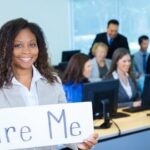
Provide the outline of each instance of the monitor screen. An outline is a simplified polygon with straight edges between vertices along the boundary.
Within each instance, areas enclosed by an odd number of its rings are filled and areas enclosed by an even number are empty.
[[[150,75],[146,75],[145,78],[144,84],[144,88],[142,94],[142,106],[146,107],[150,107]]]
[[[66,51],[63,51],[62,54],[62,62],[68,62],[73,55],[77,53],[80,53],[80,50],[74,50],[68,51],[70,50]]]
[[[117,80],[107,80],[109,81],[104,81],[89,83],[84,84],[83,87],[83,101],[90,101],[92,102],[93,110],[93,116],[94,118],[103,116],[103,108],[102,101],[104,100],[108,100],[109,104],[108,106],[109,112],[111,116],[115,115],[117,113],[118,97],[119,81]]]

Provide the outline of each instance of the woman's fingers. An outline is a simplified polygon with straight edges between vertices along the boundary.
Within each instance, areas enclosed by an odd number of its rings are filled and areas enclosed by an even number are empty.
[[[92,148],[97,142],[98,134],[94,133],[95,134],[91,134],[89,137],[88,139],[87,137],[87,139],[83,141],[83,143],[78,144],[78,147],[83,150],[88,150]]]

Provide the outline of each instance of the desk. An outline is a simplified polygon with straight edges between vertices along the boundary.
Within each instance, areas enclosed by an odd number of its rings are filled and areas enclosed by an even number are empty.
[[[111,128],[107,129],[99,129],[94,131],[99,134],[100,143],[99,143],[95,146],[94,150],[137,150],[150,150],[150,117],[146,115],[148,114],[146,113],[150,113],[150,110],[147,110],[149,111],[145,111],[136,113],[127,113],[131,116],[117,119],[113,119],[120,129],[120,134],[119,136],[119,131],[117,127],[116,127],[114,123],[112,124]],[[98,125],[102,123],[104,121],[102,120],[95,120],[94,123],[94,125]],[[121,109],[118,111],[122,111]]]

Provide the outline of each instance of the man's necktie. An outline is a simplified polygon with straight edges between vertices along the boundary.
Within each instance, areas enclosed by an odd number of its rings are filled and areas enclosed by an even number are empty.
[[[111,37],[109,40],[109,45],[112,45],[113,39]]]

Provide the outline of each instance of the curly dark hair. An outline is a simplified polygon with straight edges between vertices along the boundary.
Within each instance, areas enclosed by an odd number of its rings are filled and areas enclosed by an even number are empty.
[[[88,82],[88,78],[87,80],[83,75],[83,71],[85,63],[90,59],[86,54],[80,53],[76,53],[78,54],[73,55],[70,60],[64,73],[63,79],[63,83],[69,83],[67,82],[75,83],[84,82]]]
[[[20,31],[27,28],[28,29],[34,34],[36,38],[39,51],[38,57],[34,64],[35,66],[44,77],[51,83],[52,83],[58,80],[57,79],[54,75],[53,72],[53,68],[49,65],[48,58],[47,48],[43,32],[41,28],[36,24],[31,22],[29,22],[23,18],[19,18],[12,20],[5,23],[0,29],[0,89],[4,84],[7,85],[12,85],[11,81],[12,81],[13,74],[12,63],[12,57],[14,45],[14,41],[16,37]]]

